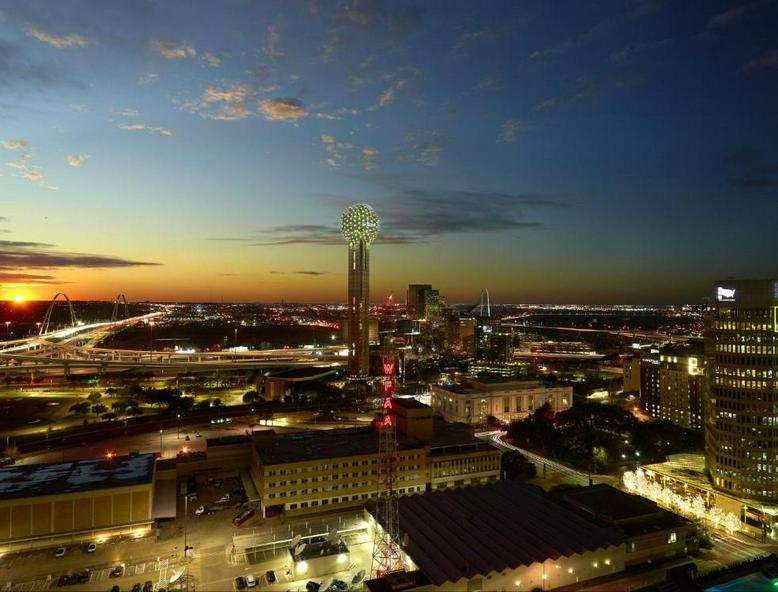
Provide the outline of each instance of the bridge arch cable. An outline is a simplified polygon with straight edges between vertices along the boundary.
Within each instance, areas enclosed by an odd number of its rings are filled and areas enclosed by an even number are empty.
[[[124,318],[127,319],[129,318],[128,308],[128,304],[125,296],[123,293],[119,293],[115,298],[113,302],[113,307],[111,319],[111,322],[117,322],[118,320],[119,308],[121,304],[123,304]]]
[[[480,295],[479,303],[474,305],[470,308],[469,313],[475,313],[478,318],[491,318],[491,306],[489,293],[487,288],[483,288]]]
[[[78,323],[77,318],[72,303],[66,293],[58,292],[52,299],[46,311],[39,333],[42,335],[49,332],[50,323],[53,310],[60,296],[62,296],[67,305],[69,312],[72,326],[76,327]]]

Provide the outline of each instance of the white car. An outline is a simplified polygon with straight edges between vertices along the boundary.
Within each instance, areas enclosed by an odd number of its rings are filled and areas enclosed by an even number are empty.
[[[205,507],[201,505],[195,511],[195,515],[201,515],[205,513]]]
[[[246,575],[245,578],[246,584],[248,588],[252,588],[257,586],[258,582],[254,575]]]
[[[66,549],[64,547],[60,547],[56,549],[55,553],[55,557],[60,558],[64,556],[66,551]]]
[[[87,553],[92,553],[96,551],[97,550],[97,546],[96,543],[93,542],[88,544],[87,549],[86,548]]]

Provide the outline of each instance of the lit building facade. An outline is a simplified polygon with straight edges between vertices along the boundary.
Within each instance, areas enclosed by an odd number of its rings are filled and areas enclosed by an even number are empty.
[[[365,204],[356,204],[349,207],[342,215],[342,231],[348,245],[348,333],[349,353],[348,368],[350,376],[363,377],[369,375],[369,251],[370,243],[377,237],[379,230],[379,219],[372,208]]]
[[[706,462],[714,488],[740,497],[771,502],[778,500],[778,381],[778,280],[729,280],[715,283],[707,313],[705,351],[707,362],[707,388],[705,419]]]
[[[525,418],[547,402],[556,413],[571,408],[573,397],[572,387],[545,387],[542,383],[532,380],[523,381],[482,378],[458,385],[431,385],[431,399],[433,410],[447,422],[460,422],[470,424],[484,424],[490,416],[506,422]]]

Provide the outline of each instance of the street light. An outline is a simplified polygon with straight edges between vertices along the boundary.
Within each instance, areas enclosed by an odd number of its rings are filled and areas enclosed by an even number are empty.
[[[149,347],[150,351],[153,351],[153,333],[154,321],[150,321],[149,324],[150,333],[149,340]]]
[[[7,331],[7,341],[10,341],[10,329],[11,321],[5,321],[5,323]]]
[[[161,429],[159,430],[160,438],[160,458],[164,457],[163,456],[163,447],[162,438],[163,430]]]
[[[179,414],[177,414],[178,423],[177,424],[177,439],[180,439],[180,419],[181,415]]]
[[[237,343],[238,329],[236,326],[234,329],[234,347],[237,347]]]

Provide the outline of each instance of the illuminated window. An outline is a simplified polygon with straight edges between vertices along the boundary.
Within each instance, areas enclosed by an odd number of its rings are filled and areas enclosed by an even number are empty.
[[[667,539],[667,544],[672,544],[677,542],[677,534],[676,532],[672,532],[668,534]]]

